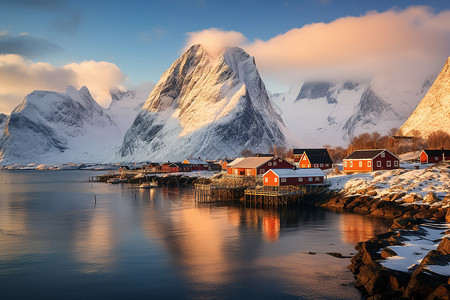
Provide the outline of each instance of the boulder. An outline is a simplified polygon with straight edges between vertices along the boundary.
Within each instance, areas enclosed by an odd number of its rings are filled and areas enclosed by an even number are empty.
[[[421,268],[418,268],[413,274],[407,286],[403,295],[405,298],[412,299],[423,299],[427,297],[437,289],[441,285],[447,281],[446,277],[444,281],[435,274],[431,274],[425,271]]]
[[[391,227],[391,228],[396,229],[411,229],[414,225],[418,225],[423,223],[424,221],[420,219],[413,217],[402,217],[400,218],[394,219],[393,223]]]
[[[449,255],[450,255],[450,238],[445,236],[439,244],[436,250],[444,254]]]
[[[403,199],[402,202],[407,203],[411,203],[419,201],[423,200],[422,199],[422,198],[419,194],[413,193],[410,194]]]
[[[448,283],[444,283],[434,290],[426,299],[427,300],[449,300],[450,298],[450,286]]]
[[[428,193],[423,199],[423,202],[429,204],[433,204],[437,202],[439,202],[441,201],[436,195],[434,192],[432,192]]]
[[[383,249],[381,253],[382,258],[386,259],[386,258],[394,256],[397,256],[398,255],[395,251],[388,247],[387,247]]]

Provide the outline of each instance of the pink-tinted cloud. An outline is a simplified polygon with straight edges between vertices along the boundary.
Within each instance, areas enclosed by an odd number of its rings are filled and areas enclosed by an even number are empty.
[[[334,77],[349,78],[353,76],[359,77],[389,76],[398,78],[404,76],[411,78],[416,73],[429,75],[440,69],[450,53],[450,10],[443,11],[437,14],[433,13],[430,8],[423,6],[414,6],[401,11],[393,9],[382,13],[371,11],[364,15],[356,17],[344,17],[329,23],[315,23],[292,29],[265,41],[257,39],[251,42],[246,42],[246,38],[238,32],[225,32],[214,28],[197,32],[190,32],[187,46],[194,42],[202,43],[203,39],[209,44],[224,46],[222,40],[227,36],[236,38],[225,38],[227,42],[226,46],[234,45],[242,47],[256,58],[257,65],[263,76],[269,76],[284,82],[305,79]]]
[[[213,57],[217,57],[226,47],[234,46],[243,44],[246,40],[245,36],[241,33],[234,31],[226,31],[221,29],[215,28],[211,28],[209,29],[196,32],[188,32],[187,34],[188,38],[184,50],[195,44],[202,44],[205,49],[209,55]]]
[[[124,73],[114,64],[107,62],[85,61],[78,63],[73,63],[60,67],[56,67],[48,63],[38,62],[36,63],[25,59],[21,56],[16,54],[8,54],[4,55],[0,55],[0,82],[2,82],[2,87],[0,90],[0,112],[9,113],[15,106],[19,104],[26,95],[34,90],[46,90],[64,92],[68,85],[72,85],[78,88],[84,85],[88,87],[92,95],[101,105],[106,106],[110,100],[109,90],[120,88],[125,79]]]

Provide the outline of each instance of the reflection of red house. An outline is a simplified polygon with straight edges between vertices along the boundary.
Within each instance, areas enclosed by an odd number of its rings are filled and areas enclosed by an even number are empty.
[[[445,161],[450,161],[450,150],[446,150],[442,149],[443,150],[423,150],[420,154],[420,162],[423,163],[436,163],[443,160],[443,156],[445,156]]]
[[[327,169],[332,168],[333,163],[331,158],[326,148],[321,149],[293,149],[294,162],[296,162],[300,168],[314,168]]]
[[[242,159],[236,163],[231,166],[227,167],[227,173],[240,176],[253,176],[262,175],[268,170],[273,168],[284,169],[293,169],[294,166],[282,158],[278,157],[248,157]]]
[[[385,170],[398,169],[400,160],[393,154],[389,151],[385,149],[380,149],[376,150],[359,150],[355,151],[343,160],[344,164],[343,168],[345,173],[365,172],[369,172],[379,170]]]
[[[325,174],[321,169],[317,168],[306,168],[302,169],[272,169],[266,172],[263,176],[263,184],[266,186],[277,186],[296,185],[294,186],[303,185],[308,185],[323,184],[325,181]]]
[[[186,164],[190,164],[191,166],[192,171],[198,171],[207,170],[209,169],[208,164],[208,163],[203,161],[203,160],[196,158],[189,158],[187,159],[186,159],[181,163]]]

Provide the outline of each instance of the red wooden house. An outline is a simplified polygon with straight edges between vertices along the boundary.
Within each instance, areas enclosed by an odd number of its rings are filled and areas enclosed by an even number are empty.
[[[188,158],[183,161],[182,164],[190,164],[192,169],[192,171],[198,171],[207,170],[209,169],[208,164],[208,163],[198,158]]]
[[[263,175],[263,184],[266,186],[277,186],[296,185],[294,186],[303,185],[321,185],[325,183],[326,174],[319,168],[304,168],[302,169],[271,169]]]
[[[161,164],[161,171],[164,172],[172,173],[183,172],[191,172],[192,170],[191,165],[189,164],[185,164],[178,162],[174,163],[168,162]]]
[[[333,163],[331,158],[326,148],[321,149],[293,149],[294,162],[298,164],[299,168],[314,168],[327,169],[332,168]]]
[[[240,176],[252,176],[263,175],[267,171],[272,168],[285,169],[292,169],[296,167],[282,158],[278,157],[248,157],[242,159],[236,163],[229,165],[227,169],[227,173]]]
[[[423,150],[420,154],[420,161],[422,164],[427,163],[436,163],[443,160],[444,156],[445,157],[445,161],[450,161],[450,150],[446,150],[442,149],[443,150]]]
[[[227,159],[223,160],[220,161],[222,171],[223,170],[227,170],[228,164],[232,162],[234,160],[230,160]]]
[[[386,149],[379,149],[375,150],[358,150],[343,159],[344,165],[344,172],[349,173],[357,173],[369,172],[379,170],[385,170],[398,169],[400,164],[399,158]]]

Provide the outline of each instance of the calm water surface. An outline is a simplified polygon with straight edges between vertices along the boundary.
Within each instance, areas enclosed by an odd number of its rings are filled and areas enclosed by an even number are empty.
[[[361,299],[359,291],[352,286],[354,279],[347,267],[349,260],[330,256],[325,252],[338,252],[344,255],[355,253],[354,244],[386,230],[389,224],[380,220],[352,214],[340,214],[309,206],[301,206],[295,209],[267,210],[238,207],[199,206],[193,203],[193,190],[189,188],[162,188],[144,191],[125,185],[109,185],[102,183],[88,183],[88,177],[96,174],[86,171],[0,171],[0,299],[175,299],[179,298],[208,299],[281,299],[285,298],[318,299]]]

